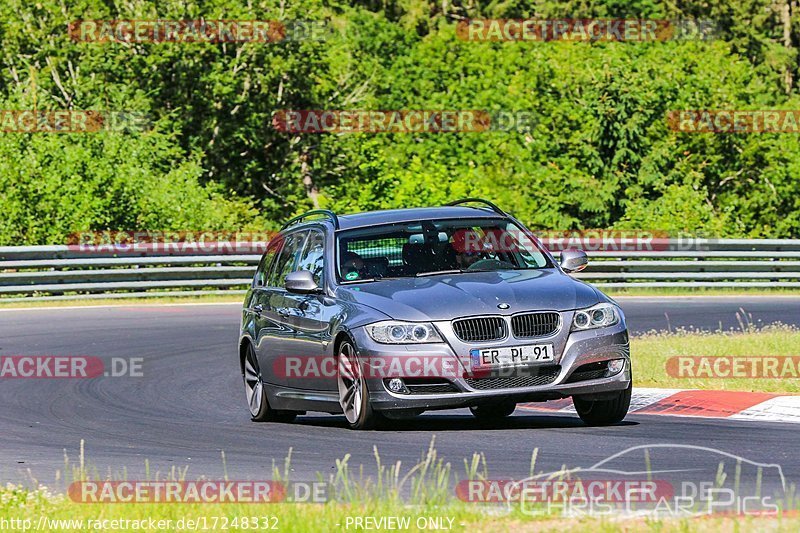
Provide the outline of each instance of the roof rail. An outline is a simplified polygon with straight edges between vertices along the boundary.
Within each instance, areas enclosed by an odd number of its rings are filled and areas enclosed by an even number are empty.
[[[505,216],[509,216],[504,211],[495,204],[487,200],[473,197],[469,197],[451,202],[446,204],[446,206],[455,206],[467,203],[480,203],[490,208],[495,212],[499,214]]]
[[[292,225],[302,222],[306,217],[317,215],[322,215],[330,219],[334,225],[334,229],[339,230],[339,221],[337,215],[333,212],[329,210],[321,209],[309,211],[303,214],[292,218],[285,223],[281,228],[281,230],[285,229]]]

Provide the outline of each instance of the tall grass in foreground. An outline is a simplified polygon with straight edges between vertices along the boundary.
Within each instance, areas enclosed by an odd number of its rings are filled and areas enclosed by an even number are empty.
[[[746,516],[663,519],[646,516],[566,516],[556,512],[525,512],[517,505],[468,503],[455,498],[454,486],[461,479],[490,480],[485,456],[476,453],[463,460],[463,477],[438,455],[433,438],[417,463],[404,467],[401,461],[385,464],[378,451],[374,449],[375,468],[372,475],[365,475],[363,465],[353,468],[350,453],[336,461],[334,472],[326,476],[317,473],[317,480],[330,483],[329,501],[324,503],[224,504],[189,504],[167,503],[139,504],[87,504],[74,502],[58,491],[40,485],[32,478],[28,487],[9,485],[0,489],[0,520],[27,519],[34,524],[45,524],[50,531],[81,531],[90,529],[87,520],[143,520],[151,518],[171,521],[168,530],[252,530],[253,518],[259,524],[290,532],[354,530],[352,522],[356,517],[389,517],[408,518],[411,531],[425,529],[426,519],[440,519],[455,530],[484,531],[618,531],[682,531],[753,530],[768,528],[773,531],[797,531],[800,526],[797,497],[793,485],[782,508],[790,514],[762,517]],[[57,474],[57,479],[66,485],[75,481],[123,480],[127,478],[127,469],[101,476],[86,460],[82,443],[77,461],[71,461],[65,452],[64,471]],[[150,463],[145,460],[145,480],[186,481],[187,468],[171,468],[164,472],[151,470]],[[282,464],[272,464],[273,481],[291,482],[291,449]],[[520,478],[544,474],[536,466],[539,449],[533,449],[528,473],[520,472]],[[564,467],[561,472],[548,474],[550,479],[580,479]],[[718,470],[716,482],[721,486],[728,474]],[[144,527],[143,531],[158,531],[163,529]],[[188,520],[196,521],[197,526],[190,528]],[[224,451],[220,457],[226,472]],[[245,527],[243,517],[250,518]]]

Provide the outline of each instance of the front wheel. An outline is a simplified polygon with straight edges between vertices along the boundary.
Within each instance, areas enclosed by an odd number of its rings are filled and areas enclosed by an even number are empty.
[[[572,398],[576,410],[580,418],[586,423],[591,426],[603,426],[617,423],[623,420],[628,412],[630,404],[632,392],[632,382],[628,388],[620,392],[613,398],[606,400],[585,400],[576,396]]]
[[[368,388],[360,366],[354,345],[349,340],[345,340],[339,346],[338,352],[337,381],[340,404],[350,429],[360,430],[373,428],[381,416],[373,410],[370,402]]]
[[[268,402],[266,390],[266,386],[263,382],[254,348],[249,342],[248,344],[243,363],[243,378],[248,405],[252,420],[258,422],[291,422],[296,418],[297,413],[289,411],[278,411],[271,408]]]

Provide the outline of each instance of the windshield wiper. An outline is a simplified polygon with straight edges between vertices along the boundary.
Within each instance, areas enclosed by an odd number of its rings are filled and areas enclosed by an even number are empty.
[[[451,270],[434,271],[428,272],[421,272],[416,274],[416,277],[422,277],[436,275],[453,274],[457,274],[465,272],[465,270],[455,269]]]
[[[374,276],[376,277],[364,278],[360,278],[353,280],[342,280],[340,283],[341,285],[354,284],[366,282],[372,282],[384,280],[402,279],[406,278],[403,276]]]
[[[340,284],[343,285],[356,284],[366,282],[373,282],[377,280],[376,278],[359,278],[361,279],[349,280],[344,280],[340,281]]]

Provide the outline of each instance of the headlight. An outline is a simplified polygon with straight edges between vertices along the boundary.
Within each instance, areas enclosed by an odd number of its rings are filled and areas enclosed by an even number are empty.
[[[579,331],[615,325],[620,321],[620,313],[615,305],[608,303],[602,303],[586,309],[576,311],[573,318],[571,331]]]
[[[379,343],[390,344],[429,343],[444,342],[436,330],[431,323],[413,323],[393,321],[385,321],[366,326],[366,331],[373,340]]]

